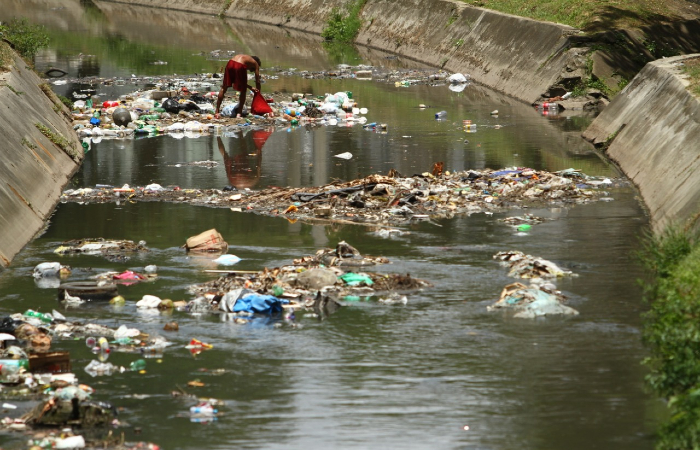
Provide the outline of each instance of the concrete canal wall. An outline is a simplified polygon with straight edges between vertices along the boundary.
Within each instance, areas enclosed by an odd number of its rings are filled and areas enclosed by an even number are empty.
[[[700,102],[687,90],[688,80],[683,74],[681,63],[688,58],[700,58],[700,53],[658,60],[647,65],[594,121],[584,133],[584,137],[598,145],[609,145],[606,150],[607,154],[637,186],[649,211],[654,231],[661,231],[667,226],[673,224],[699,229],[700,201]]]
[[[8,266],[15,255],[44,228],[46,219],[52,214],[64,187],[79,167],[83,151],[69,120],[69,111],[49,89],[47,94],[41,87],[42,81],[19,56],[15,56],[13,68],[6,72],[0,72],[0,171],[0,268]],[[48,131],[49,137],[42,133],[41,128]]]
[[[556,82],[571,63],[572,52],[567,52],[568,36],[576,33],[575,29],[565,25],[541,22],[469,6],[463,2],[451,0],[368,0],[360,14],[363,24],[356,42],[361,45],[389,51],[432,66],[469,74],[475,82],[529,103],[534,102]],[[350,3],[345,0],[121,0],[117,3],[157,7],[218,15],[227,18],[259,22],[320,34],[334,8],[343,9]]]

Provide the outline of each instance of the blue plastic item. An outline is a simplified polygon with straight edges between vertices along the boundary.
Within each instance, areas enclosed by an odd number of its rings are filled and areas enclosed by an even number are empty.
[[[235,255],[227,254],[222,255],[213,261],[214,262],[221,265],[233,265],[241,261],[241,258],[240,258]]]
[[[234,305],[233,312],[245,312],[263,314],[271,314],[283,311],[282,304],[287,304],[288,300],[282,300],[274,296],[252,293],[239,298]]]

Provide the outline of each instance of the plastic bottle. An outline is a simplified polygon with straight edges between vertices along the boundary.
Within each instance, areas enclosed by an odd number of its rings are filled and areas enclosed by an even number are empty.
[[[42,313],[29,309],[23,315],[27,317],[37,318],[38,319],[45,323],[49,323],[52,321],[52,317],[50,315]]]
[[[100,351],[107,353],[111,352],[110,351],[109,343],[105,337],[100,337],[97,342],[100,348]]]
[[[218,410],[214,408],[211,404],[205,402],[198,405],[190,407],[190,412],[192,415],[205,416],[212,416],[218,413]]]
[[[4,379],[6,376],[14,374],[20,371],[21,367],[28,371],[29,369],[29,363],[28,359],[0,359],[0,373]]]
[[[445,111],[441,111],[437,113],[435,113],[435,119],[440,120],[440,119],[444,119],[447,115],[447,112]]]
[[[143,359],[139,359],[135,361],[133,361],[130,365],[130,370],[135,371],[140,371],[145,369],[146,367],[146,361]]]
[[[94,337],[88,337],[85,342],[87,347],[92,348],[96,347],[97,343],[97,339]]]
[[[544,102],[541,104],[541,108],[543,109],[547,109],[554,110],[558,109],[558,104],[554,102]]]

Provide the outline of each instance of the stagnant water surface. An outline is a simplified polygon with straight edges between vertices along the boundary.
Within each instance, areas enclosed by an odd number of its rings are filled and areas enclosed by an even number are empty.
[[[96,390],[94,397],[118,406],[127,440],[151,440],[166,449],[236,448],[325,449],[329,448],[592,449],[652,449],[654,429],[664,411],[661,404],[644,390],[639,314],[644,310],[636,280],[641,274],[631,255],[648,222],[631,187],[610,189],[611,201],[526,211],[550,219],[522,235],[497,220],[523,211],[422,222],[403,228],[406,234],[384,239],[369,226],[308,224],[221,209],[155,203],[58,206],[44,233],[27,246],[0,276],[0,313],[5,315],[31,308],[49,311],[55,307],[70,319],[91,320],[114,326],[122,324],[165,336],[174,343],[160,359],[148,359],[146,374],[128,373],[92,378],[82,369],[95,357],[82,341],[57,341],[52,348],[70,351],[73,371]],[[439,160],[450,170],[527,166],[544,170],[579,169],[590,175],[617,177],[620,173],[578,137],[592,118],[578,114],[543,115],[532,108],[473,84],[459,94],[441,86],[394,87],[393,82],[302,78],[279,70],[333,70],[338,63],[375,65],[400,70],[420,67],[415,62],[364,49],[325,51],[318,38],[273,27],[106,2],[4,0],[0,20],[25,15],[47,26],[53,46],[36,57],[37,70],[60,67],[74,76],[124,77],[124,87],[92,86],[103,99],[136,89],[129,78],[215,71],[223,62],[207,57],[212,50],[234,50],[261,56],[267,78],[263,91],[325,93],[351,90],[359,105],[368,109],[367,119],[389,125],[385,134],[354,127],[274,128],[263,132],[229,132],[222,135],[177,139],[170,136],[94,142],[70,187],[155,183],[191,188],[220,188],[229,184],[259,189],[271,186],[311,186],[396,169],[407,175],[428,170]],[[211,316],[192,316],[185,313],[142,313],[133,304],[145,294],[190,301],[187,286],[213,278],[203,270],[220,268],[208,258],[191,258],[181,247],[187,238],[211,227],[220,231],[241,261],[235,268],[249,271],[278,266],[345,240],[365,254],[386,256],[393,262],[377,271],[409,274],[431,281],[435,287],[409,296],[407,305],[381,305],[374,299],[352,302],[324,321],[297,315],[297,326],[276,327],[264,319],[242,326]],[[557,283],[580,316],[524,320],[485,310],[512,280],[492,258],[497,251],[513,249],[544,257],[578,273]],[[73,280],[86,279],[98,272],[159,266],[157,282],[119,287],[127,306],[95,304],[67,310],[58,304],[56,288],[41,288],[30,275],[36,263],[57,260],[74,268]],[[95,237],[146,241],[151,251],[121,263],[94,256],[59,257],[52,252],[63,240]],[[192,422],[186,413],[193,402],[170,395],[180,388],[225,402],[215,422]],[[184,347],[192,337],[211,343],[215,348],[194,357]],[[25,436],[2,433],[0,444],[22,446]],[[54,86],[66,97],[87,87],[79,83]],[[109,356],[112,363],[126,366],[138,357],[119,353]],[[477,133],[465,134],[460,126],[464,118],[477,123]],[[164,323],[175,319],[181,325],[178,333],[162,331]],[[214,168],[182,164],[206,159],[220,163]],[[355,155],[349,162],[332,157],[347,150]],[[447,110],[448,120],[434,121],[435,111]],[[33,404],[18,401],[17,415]],[[201,380],[203,388],[186,387],[191,380]]]

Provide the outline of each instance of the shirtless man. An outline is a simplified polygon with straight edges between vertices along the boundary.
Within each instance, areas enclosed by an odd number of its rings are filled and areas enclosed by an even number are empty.
[[[237,117],[241,116],[242,109],[245,104],[247,89],[254,89],[247,84],[247,71],[255,72],[255,78],[256,90],[259,91],[261,87],[259,70],[261,63],[259,57],[242,54],[240,54],[229,60],[224,71],[224,76],[222,86],[218,95],[215,113],[216,119],[220,118],[220,107],[227,89],[232,86],[235,90],[240,92],[239,101],[235,109]]]

